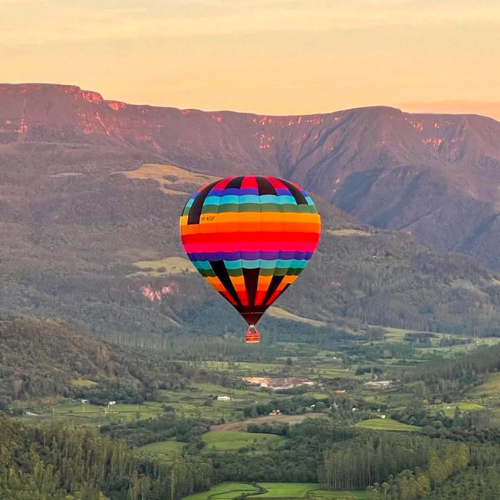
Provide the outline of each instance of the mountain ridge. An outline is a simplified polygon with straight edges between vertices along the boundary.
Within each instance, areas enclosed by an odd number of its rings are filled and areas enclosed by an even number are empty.
[[[483,261],[495,263],[497,214],[492,203],[477,198],[474,185],[463,181],[464,161],[442,162],[432,141],[424,143],[420,131],[454,134],[474,126],[475,118],[450,123],[420,120],[390,108],[332,113],[327,124],[324,117],[313,115],[304,120],[229,113],[189,112],[173,109],[110,107],[101,96],[76,88],[47,86],[30,95],[30,87],[8,87],[14,97],[7,99],[0,85],[0,239],[0,271],[4,277],[0,293],[0,314],[57,317],[114,342],[137,345],[164,346],[164,337],[181,333],[217,335],[231,325],[230,331],[237,333],[238,316],[178,260],[183,254],[177,237],[178,215],[189,195],[210,178],[262,171],[297,181],[312,193],[323,216],[324,230],[320,246],[308,269],[277,305],[306,318],[334,324],[337,320],[440,331],[493,333],[500,318],[498,276],[470,257],[441,252],[468,244],[469,254],[484,251]],[[480,158],[482,168],[494,172],[479,188],[496,193],[495,134],[487,126],[480,134],[492,152],[487,162],[484,147],[464,148],[467,158]],[[468,144],[476,134],[475,130],[462,136]],[[439,249],[435,252],[416,242],[415,238]],[[271,320],[262,328],[277,331]],[[469,197],[463,195],[463,185],[472,191]],[[393,142],[402,129],[404,140]],[[425,242],[435,233],[440,239]],[[298,325],[286,324],[290,331]]]
[[[409,231],[424,244],[437,249],[472,254],[494,269],[500,269],[500,250],[495,243],[500,236],[500,123],[491,118],[474,115],[411,114],[391,107],[378,106],[338,111],[327,114],[272,116],[225,111],[210,112],[133,104],[104,99],[101,94],[74,86],[43,84],[1,84],[0,89],[0,162],[6,164],[13,176],[11,163],[30,163],[32,156],[52,174],[64,173],[68,167],[77,167],[76,173],[106,174],[113,170],[133,169],[140,163],[168,163],[207,174],[225,176],[246,173],[265,173],[285,177],[296,182],[364,222],[376,227]]]

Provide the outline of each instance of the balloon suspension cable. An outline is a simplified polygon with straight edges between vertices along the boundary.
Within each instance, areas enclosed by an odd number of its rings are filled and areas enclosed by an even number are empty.
[[[255,326],[256,325],[250,325],[246,333],[246,343],[248,344],[259,343],[260,341],[260,335],[258,331]]]

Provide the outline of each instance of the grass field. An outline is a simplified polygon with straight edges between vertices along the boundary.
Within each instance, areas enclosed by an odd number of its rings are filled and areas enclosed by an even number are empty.
[[[361,230],[353,229],[339,229],[335,230],[326,230],[326,232],[332,235],[337,236],[369,236],[373,234],[369,232]]]
[[[204,418],[216,421],[223,417],[226,422],[233,422],[239,420],[242,414],[241,407],[261,402],[266,404],[273,396],[256,388],[250,387],[246,389],[233,389],[214,384],[192,383],[188,388],[178,392],[158,390],[159,402],[146,402],[140,405],[132,405],[118,404],[110,407],[110,414],[106,413],[106,407],[88,404],[74,403],[47,405],[42,409],[32,411],[21,418],[31,422],[60,421],[70,422],[76,425],[85,425],[96,426],[104,423],[115,422],[127,422],[139,419],[153,418],[157,417],[163,413],[162,405],[167,404],[173,407],[178,415]],[[231,401],[217,401],[209,396],[226,395],[231,397]],[[87,384],[84,379],[76,379],[72,382],[77,385]],[[27,402],[17,405],[22,408],[29,407]]]
[[[366,378],[370,375],[368,374],[365,376],[356,376],[354,370],[351,370],[343,368],[332,368],[319,365],[315,365],[317,375],[322,377],[329,378],[354,378],[360,380]]]
[[[231,371],[241,375],[263,375],[271,372],[275,373],[280,371],[283,369],[284,365],[272,363],[263,363],[239,362],[232,365],[224,361],[204,361],[202,363],[205,368],[218,371]]]
[[[203,440],[206,444],[208,450],[223,451],[235,451],[245,447],[252,447],[261,450],[271,447],[283,438],[279,436],[271,434],[250,433],[242,431],[211,431],[203,435]]]
[[[270,397],[268,393],[262,391],[257,387],[250,387],[247,389],[238,389],[228,388],[220,385],[209,383],[199,383],[195,382],[190,385],[189,389],[192,390],[192,394],[199,393],[205,395],[228,395],[235,398],[250,398],[256,400],[268,400]]]
[[[465,353],[469,351],[473,350],[481,346],[492,346],[500,342],[500,338],[490,338],[486,337],[486,338],[477,339],[470,343],[469,344],[459,345],[448,347],[439,347],[439,345],[434,346],[430,349],[434,352],[447,355],[455,355]],[[434,338],[433,344],[437,344],[438,340],[437,342]]]
[[[72,386],[80,388],[85,388],[92,387],[98,385],[97,382],[85,379],[74,379],[70,382]]]
[[[281,308],[272,306],[266,311],[269,315],[277,318],[289,320],[308,324],[319,327],[320,326],[327,326],[327,322],[319,321],[315,320],[296,315]]]
[[[120,173],[129,178],[136,179],[151,179],[156,181],[160,184],[159,188],[165,193],[182,195],[191,194],[191,191],[185,191],[178,189],[171,189],[178,184],[193,184],[199,186],[217,179],[211,176],[186,170],[172,165],[158,164],[142,164],[140,167],[134,170],[114,172],[116,174]]]
[[[133,265],[140,269],[131,276],[149,275],[150,276],[162,276],[190,272],[195,272],[196,270],[191,262],[187,259],[180,257],[168,257],[160,260],[148,260],[135,262]]]
[[[214,384],[206,383],[192,383],[188,388],[180,392],[162,391],[158,392],[159,398],[162,402],[174,407],[177,414],[181,415],[199,417],[215,420],[222,418],[227,422],[233,422],[240,419],[242,414],[241,408],[250,405],[260,402],[265,403],[269,401],[272,396],[256,387],[245,389],[233,389]],[[217,401],[212,398],[219,395],[228,396],[232,399],[229,401]],[[207,405],[207,401],[211,404]]]
[[[261,498],[281,498],[285,499],[294,498],[313,498],[318,499],[322,498],[329,499],[346,500],[351,499],[362,500],[366,499],[366,491],[334,491],[320,490],[318,484],[310,483],[259,483],[258,486],[268,491],[265,493],[260,493],[258,488],[246,483],[239,483],[231,482],[229,483],[223,483],[212,488],[206,492],[194,494],[184,498],[183,500],[231,500],[243,494],[256,494],[248,496],[253,500]]]
[[[172,462],[177,457],[181,455],[185,443],[180,442],[173,440],[159,442],[153,443],[140,447],[135,450],[137,456],[143,457],[154,456],[158,460],[162,462]]]
[[[376,418],[363,421],[355,425],[357,427],[374,430],[401,431],[418,431],[420,428],[416,426],[408,425],[394,420],[389,418],[384,419]]]
[[[303,422],[306,418],[326,418],[326,414],[322,413],[309,413],[302,415],[287,415],[265,416],[245,420],[244,422],[230,423],[211,426],[211,430],[216,432],[225,431],[230,431],[245,430],[248,424],[257,424],[277,422],[285,422],[291,425]]]
[[[208,491],[191,495],[184,498],[183,500],[229,500],[238,496],[244,493],[258,493],[258,489],[251,485],[246,483],[240,483],[228,482],[213,487]]]
[[[494,373],[489,375],[484,383],[470,390],[468,393],[473,396],[487,395],[491,395],[500,393],[500,373]]]
[[[319,498],[342,500],[349,500],[354,499],[359,500],[363,500],[367,498],[367,492],[363,490],[347,491],[339,491],[319,490],[315,490],[310,492],[309,498],[313,498],[321,499]]]
[[[483,410],[486,408],[480,404],[464,401],[459,402],[455,402],[447,404],[430,406],[433,411],[444,411],[445,415],[452,417],[455,413],[456,406],[463,412],[468,411],[478,411]]]
[[[106,412],[107,407],[88,404],[82,405],[81,403],[67,404],[60,404],[48,407],[44,411],[34,412],[22,417],[23,420],[28,420],[32,422],[59,421],[70,422],[75,425],[96,426],[106,423],[113,422],[126,422],[133,421],[138,419],[155,418],[163,412],[162,407],[162,403],[154,402],[147,402],[140,405],[126,405],[118,404],[110,407],[110,413]]]
[[[260,498],[303,498],[310,490],[319,489],[319,485],[312,483],[259,483],[259,486],[268,491],[258,496]]]

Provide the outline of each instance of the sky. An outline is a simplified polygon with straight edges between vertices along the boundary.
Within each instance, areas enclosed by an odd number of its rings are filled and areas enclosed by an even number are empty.
[[[371,105],[391,105],[410,111],[478,113],[500,118],[500,0],[0,0],[0,81],[10,83],[35,82],[72,84],[99,92],[106,98],[132,103],[212,110],[230,110],[270,114],[295,114],[318,113]]]

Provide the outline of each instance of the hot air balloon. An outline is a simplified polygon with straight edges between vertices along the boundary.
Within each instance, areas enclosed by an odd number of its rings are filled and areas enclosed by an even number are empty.
[[[289,181],[268,176],[239,176],[216,181],[202,187],[188,200],[180,218],[180,230],[182,243],[189,258],[200,273],[220,294],[236,308],[248,325],[246,343],[257,343],[261,340],[256,326],[263,314],[284,291],[294,282],[310,260],[318,244],[321,228],[320,216],[312,199],[300,186]]]

